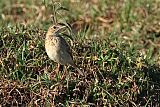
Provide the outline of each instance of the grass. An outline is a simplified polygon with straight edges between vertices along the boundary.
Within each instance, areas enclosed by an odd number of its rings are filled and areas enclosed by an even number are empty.
[[[160,106],[160,93],[159,95],[160,83],[160,53],[159,46],[160,40],[159,19],[160,15],[159,2],[158,0],[125,1],[125,0],[118,1],[114,0],[110,1],[102,0],[92,0],[88,2],[82,1],[65,0],[59,1],[62,6],[70,11],[58,10],[59,15],[57,15],[58,21],[65,21],[71,24],[74,33],[73,37],[74,39],[72,43],[67,39],[74,51],[73,53],[75,62],[77,64],[83,69],[87,76],[86,78],[81,77],[74,68],[70,67],[68,69],[71,75],[62,82],[60,82],[60,77],[63,73],[61,72],[56,76],[54,80],[50,80],[48,76],[53,71],[56,66],[54,62],[49,59],[45,52],[44,45],[45,34],[49,26],[52,24],[51,15],[54,14],[53,9],[53,3],[48,0],[42,0],[38,2],[35,0],[16,0],[12,1],[2,0],[0,6],[0,64],[0,106],[42,106],[46,107],[51,106],[99,106],[131,106],[135,107],[144,106]]]

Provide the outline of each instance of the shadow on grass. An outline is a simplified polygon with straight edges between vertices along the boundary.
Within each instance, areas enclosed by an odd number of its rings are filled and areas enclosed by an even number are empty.
[[[160,67],[155,65],[151,66],[149,66],[145,67],[140,71],[143,72],[145,77],[146,77],[148,81],[146,81],[141,91],[137,96],[137,101],[135,102],[139,105],[146,106],[156,107],[160,106]]]

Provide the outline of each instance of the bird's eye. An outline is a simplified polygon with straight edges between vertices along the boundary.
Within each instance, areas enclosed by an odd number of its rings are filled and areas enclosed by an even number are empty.
[[[54,29],[56,29],[56,26],[53,26]]]

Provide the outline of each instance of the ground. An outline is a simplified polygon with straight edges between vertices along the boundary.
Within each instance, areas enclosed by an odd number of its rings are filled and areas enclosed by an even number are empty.
[[[1,0],[0,7],[0,79],[0,106],[4,107],[9,106],[39,106],[43,107],[54,106],[69,106],[76,107],[83,106],[100,107],[106,106],[110,107],[119,106],[125,107],[129,106],[137,107],[141,106],[150,107],[160,106],[160,50],[160,0],[91,0],[87,2],[79,0],[52,0],[54,1],[48,0]],[[73,32],[73,41],[66,37],[65,38],[69,43],[73,50],[74,61],[85,73],[88,76],[85,78],[79,75],[77,71],[72,67],[68,67],[68,71],[71,76],[66,77],[64,81],[60,82],[60,78],[63,74],[62,70],[51,80],[49,76],[51,72],[53,73],[56,67],[56,63],[50,60],[45,51],[44,44],[45,35],[48,28],[53,22],[53,15],[57,22],[66,22],[70,24]]]

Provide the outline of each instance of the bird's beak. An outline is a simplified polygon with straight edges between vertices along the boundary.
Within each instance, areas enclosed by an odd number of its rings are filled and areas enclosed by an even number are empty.
[[[57,27],[58,25],[58,28],[56,32],[58,32],[58,33],[65,28],[68,28],[71,36],[72,34],[72,30],[70,26],[70,25],[62,23],[58,23]],[[66,36],[72,40],[74,39],[70,36],[64,33],[62,33],[64,37],[65,36]]]
[[[64,29],[65,28],[67,27],[64,25],[60,25],[59,23],[58,28],[56,32],[60,32],[59,31]]]
[[[72,31],[70,25],[63,23],[58,23],[59,29],[59,30],[64,28],[68,28],[71,33]]]

